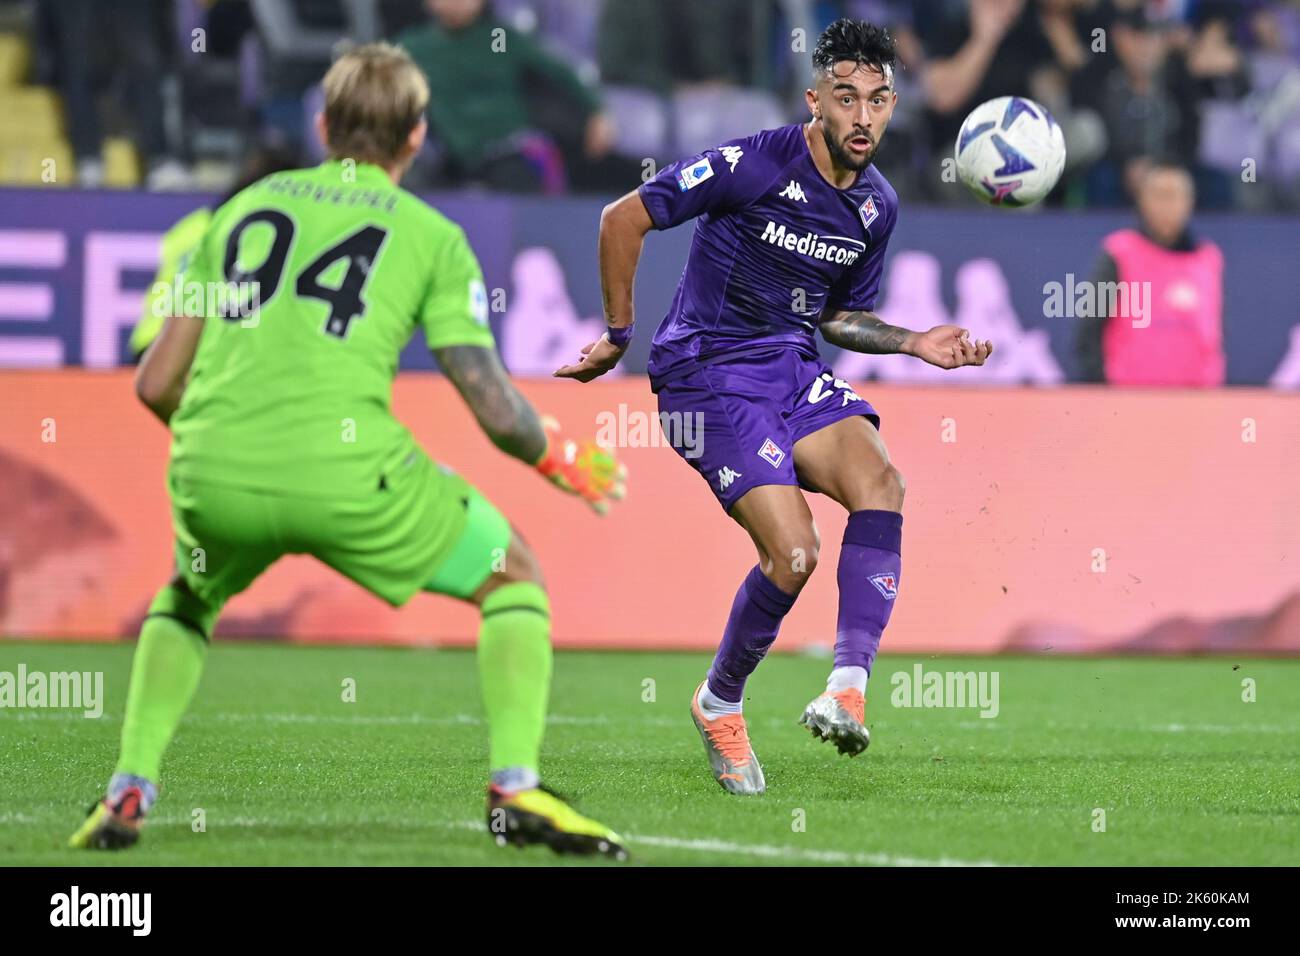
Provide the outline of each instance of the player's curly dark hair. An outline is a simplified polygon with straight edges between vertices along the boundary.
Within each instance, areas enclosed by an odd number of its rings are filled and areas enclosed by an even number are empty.
[[[895,40],[885,28],[876,26],[866,21],[847,18],[840,18],[830,24],[820,35],[812,55],[812,62],[815,70],[828,73],[835,62],[850,61],[879,69],[883,73],[895,66],[897,58]]]

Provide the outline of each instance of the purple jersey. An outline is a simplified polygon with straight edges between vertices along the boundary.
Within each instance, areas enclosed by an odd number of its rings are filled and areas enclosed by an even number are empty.
[[[762,350],[791,349],[817,359],[816,328],[823,310],[872,310],[878,293],[886,244],[897,220],[897,193],[872,165],[862,171],[852,186],[841,191],[826,181],[816,167],[799,123],[736,140],[665,168],[638,191],[656,229],[667,229],[699,216],[686,265],[670,310],[654,336],[648,369],[654,390],[696,367]]]

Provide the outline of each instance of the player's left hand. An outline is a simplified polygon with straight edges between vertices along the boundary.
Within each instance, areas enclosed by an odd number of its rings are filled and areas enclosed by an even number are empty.
[[[994,349],[991,340],[978,341],[970,339],[968,330],[955,325],[940,325],[922,333],[914,333],[905,350],[910,354],[940,368],[951,369],[969,365],[983,365]]]
[[[604,374],[614,368],[626,350],[616,346],[604,335],[599,339],[581,349],[583,357],[578,363],[561,367],[553,373],[553,377],[572,378],[582,382],[588,382]]]

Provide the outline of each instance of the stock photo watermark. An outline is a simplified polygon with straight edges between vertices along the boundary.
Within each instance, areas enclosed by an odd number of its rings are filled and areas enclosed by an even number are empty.
[[[615,410],[603,410],[596,415],[596,443],[605,448],[671,447],[683,450],[685,457],[694,459],[702,456],[704,451],[704,413],[667,412],[651,413],[632,409],[625,403],[620,403]]]
[[[890,682],[893,689],[890,696],[891,705],[897,708],[932,708],[979,709],[980,718],[996,718],[1000,711],[1000,673],[996,671],[953,671],[925,670],[921,663],[916,663],[910,671],[897,671],[891,675]]]
[[[0,709],[60,709],[81,710],[87,719],[96,719],[103,715],[103,671],[29,671],[25,664],[20,663],[15,671],[0,671]]]
[[[199,282],[186,280],[179,271],[170,283],[156,282],[150,289],[150,310],[154,317],[165,319],[175,314],[198,317],[217,316],[231,320],[239,320],[242,326],[252,328],[259,324],[258,316],[262,305],[260,281]]]
[[[1051,281],[1044,284],[1042,291],[1044,296],[1043,315],[1047,318],[1126,318],[1131,320],[1133,328],[1146,328],[1151,324],[1152,283],[1131,281],[1100,282],[1088,280],[1077,280],[1074,273],[1066,273],[1065,282]]]

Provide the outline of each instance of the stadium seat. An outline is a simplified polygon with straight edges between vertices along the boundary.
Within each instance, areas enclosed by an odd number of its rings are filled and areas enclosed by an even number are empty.
[[[647,157],[667,157],[669,142],[669,118],[667,104],[661,96],[646,89],[612,86],[602,89],[606,112],[614,119],[616,127],[615,149],[619,154],[638,158]]]
[[[0,89],[19,85],[25,80],[29,68],[31,56],[29,45],[24,38],[16,34],[0,33]]]
[[[787,117],[774,96],[761,90],[733,88],[683,89],[674,95],[672,109],[677,156],[694,153],[732,139],[750,135],[756,131],[781,126],[787,122]]]
[[[75,163],[71,150],[66,141],[60,137],[55,139],[35,139],[24,142],[0,142],[0,183],[16,186],[45,186],[68,187],[75,183]],[[46,175],[47,168],[51,174]]]
[[[0,125],[0,140],[18,142],[49,139],[61,139],[63,132],[62,110],[59,98],[51,89],[41,87],[0,88],[0,115],[4,116],[6,122]]]
[[[1278,131],[1275,141],[1276,173],[1279,179],[1293,185],[1300,184],[1300,114]]]
[[[140,185],[141,177],[140,160],[135,147],[130,140],[122,137],[106,137],[103,143],[102,154],[104,165],[104,186],[114,188],[134,188]]]
[[[1264,137],[1252,108],[1247,101],[1230,101],[1212,100],[1204,103],[1200,141],[1200,159],[1206,166],[1235,175],[1240,174],[1243,157],[1264,157],[1266,149]]]

